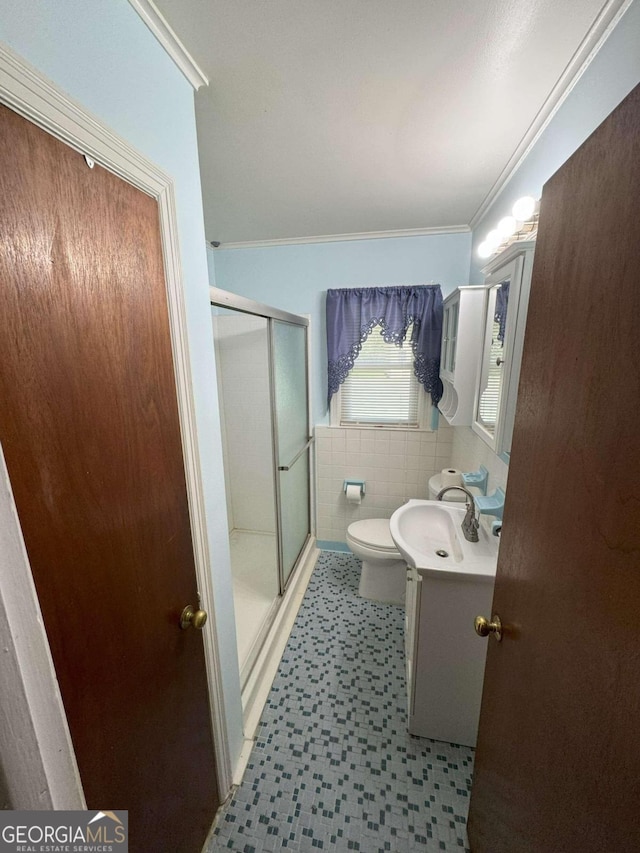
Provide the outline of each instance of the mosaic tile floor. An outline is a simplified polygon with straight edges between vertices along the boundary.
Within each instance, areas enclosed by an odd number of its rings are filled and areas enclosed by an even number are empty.
[[[254,853],[277,851],[361,851],[365,853],[409,853],[413,851],[468,851],[466,820],[474,751],[467,748],[407,735],[404,663],[404,611],[401,607],[371,603],[357,596],[360,564],[352,555],[325,552],[320,555],[270,693],[244,779],[220,821],[208,853],[230,850]]]

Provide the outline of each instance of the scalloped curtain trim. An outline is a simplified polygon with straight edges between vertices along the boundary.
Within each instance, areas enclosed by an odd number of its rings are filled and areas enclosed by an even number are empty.
[[[436,406],[442,396],[442,385],[439,374],[440,368],[440,350],[442,330],[442,298],[439,284],[408,288],[394,287],[384,288],[329,290],[327,298],[327,325],[328,349],[331,354],[332,334],[335,330],[335,316],[332,310],[336,300],[345,299],[354,302],[362,294],[378,296],[384,301],[386,310],[388,300],[403,298],[402,325],[390,327],[385,315],[381,314],[379,309],[376,316],[366,318],[359,328],[359,338],[345,351],[328,360],[328,403],[347,377],[352,369],[364,343],[375,327],[380,327],[384,342],[399,345],[405,343],[409,327],[413,324],[411,342],[414,359],[414,374]],[[433,297],[426,306],[428,316],[421,316],[412,311],[406,312],[406,302],[419,290],[430,291]],[[425,349],[425,336],[429,352],[420,351],[420,341]],[[423,333],[428,329],[432,330],[428,336]]]
[[[510,282],[502,282],[497,292],[496,297],[494,320],[499,324],[499,328],[497,338],[501,345],[504,346],[504,342],[507,318]]]

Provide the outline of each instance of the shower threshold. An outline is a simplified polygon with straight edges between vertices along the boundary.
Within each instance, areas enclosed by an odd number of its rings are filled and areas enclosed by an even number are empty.
[[[314,537],[310,537],[303,550],[284,595],[276,600],[265,635],[261,640],[257,654],[248,672],[241,672],[242,684],[242,698],[244,733],[244,744],[241,757],[234,775],[234,782],[239,784],[254,743],[255,733],[270,689],[316,562],[320,552],[316,546]]]

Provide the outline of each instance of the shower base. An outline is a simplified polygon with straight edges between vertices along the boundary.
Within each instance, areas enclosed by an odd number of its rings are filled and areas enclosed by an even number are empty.
[[[231,562],[236,624],[236,634],[240,671],[250,668],[252,653],[263,632],[263,626],[267,623],[278,594],[277,565],[277,547],[275,534],[235,529],[230,535]]]

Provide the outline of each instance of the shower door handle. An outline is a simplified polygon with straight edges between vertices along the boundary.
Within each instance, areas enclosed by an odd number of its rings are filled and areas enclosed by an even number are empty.
[[[313,437],[309,437],[308,441],[305,444],[288,465],[284,466],[278,466],[278,471],[287,471],[291,469],[295,463],[300,457],[310,446],[313,441]]]

